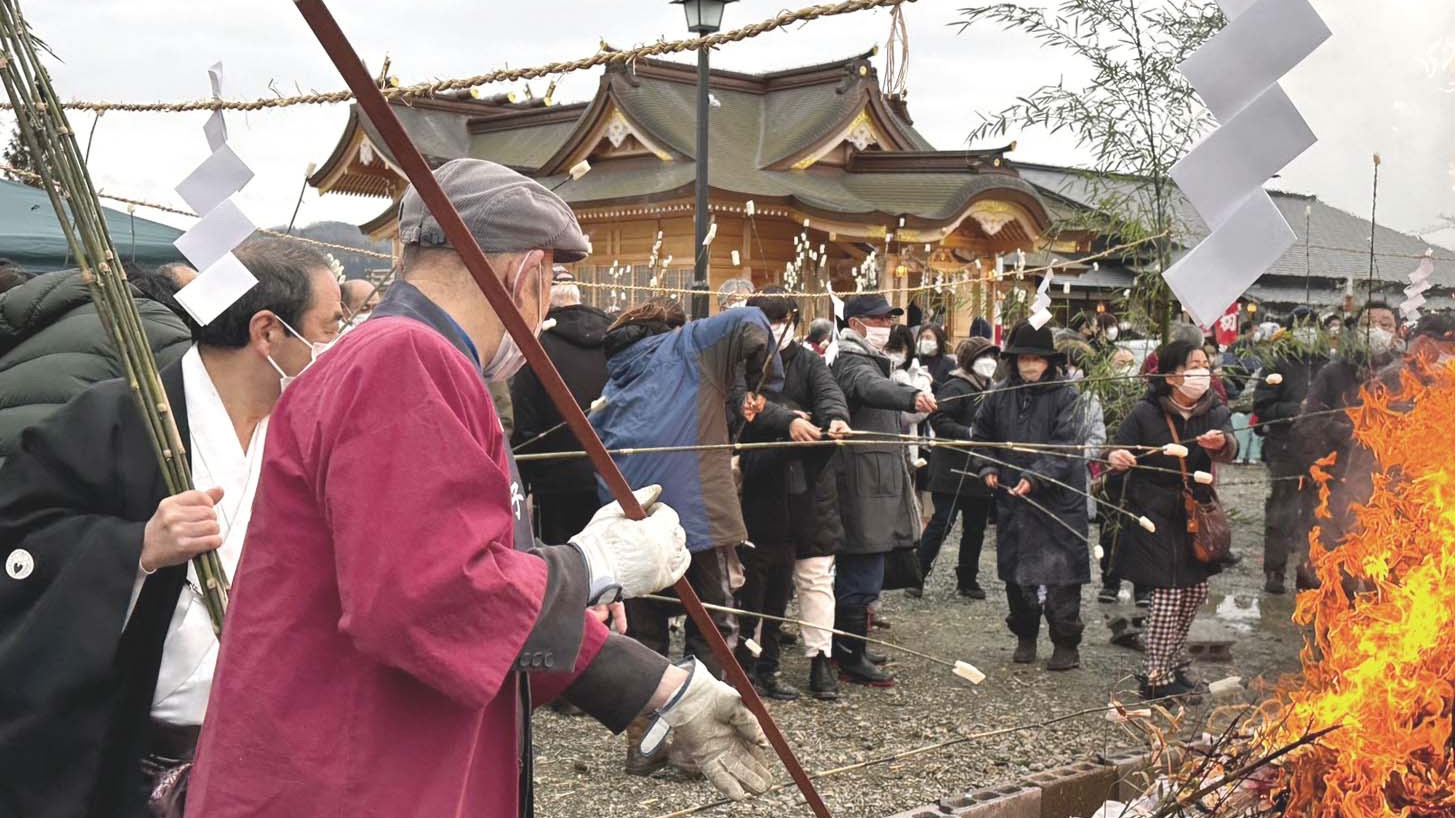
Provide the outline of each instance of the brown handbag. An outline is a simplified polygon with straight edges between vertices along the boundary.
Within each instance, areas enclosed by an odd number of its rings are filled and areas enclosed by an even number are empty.
[[[1186,511],[1187,524],[1193,555],[1198,562],[1205,564],[1217,564],[1226,560],[1231,550],[1231,529],[1226,512],[1212,487],[1208,487],[1210,501],[1198,501],[1192,491],[1188,476],[1185,457],[1177,457],[1183,481],[1183,498]],[[1170,414],[1163,412],[1173,442],[1178,442],[1178,435]]]

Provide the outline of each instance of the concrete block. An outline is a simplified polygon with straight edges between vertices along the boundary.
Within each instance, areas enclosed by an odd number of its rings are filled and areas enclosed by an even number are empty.
[[[1038,787],[1012,783],[996,787],[986,788],[957,796],[943,798],[937,803],[942,815],[950,815],[956,818],[1040,818],[1042,792]]]
[[[1089,815],[1116,795],[1117,769],[1112,766],[1083,761],[1028,776],[1023,781],[1026,785],[1039,787],[1041,791],[1041,818],[1078,818]]]
[[[1116,769],[1116,780],[1115,799],[1124,802],[1130,801],[1141,795],[1143,791],[1149,787],[1153,776],[1150,766],[1152,761],[1152,754],[1147,751],[1129,750],[1100,758],[1103,763]]]

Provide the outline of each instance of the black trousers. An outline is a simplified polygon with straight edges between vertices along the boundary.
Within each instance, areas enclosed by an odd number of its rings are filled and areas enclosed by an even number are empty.
[[[598,509],[604,504],[600,502],[597,492],[593,489],[582,492],[539,492],[534,493],[535,513],[541,541],[549,545],[565,544],[585,527]]]
[[[1270,461],[1269,468],[1272,485],[1265,506],[1264,568],[1266,572],[1285,572],[1291,560],[1296,568],[1308,558],[1308,536],[1313,524],[1312,510],[1316,507],[1316,488],[1310,479],[1298,479],[1299,472],[1290,464]]]
[[[778,617],[784,616],[792,587],[796,550],[792,543],[781,542],[775,543],[755,542],[755,548],[740,547],[739,554],[744,566],[746,582],[738,592],[738,608]],[[776,673],[780,665],[779,622],[771,619],[761,619],[762,632],[757,639],[762,650],[757,661],[757,668],[764,673]],[[753,637],[760,621],[758,617],[741,616],[739,622],[741,638]]]
[[[918,544],[918,556],[922,575],[927,578],[957,515],[962,519],[962,529],[957,566],[958,585],[962,588],[976,582],[985,532],[994,501],[989,497],[968,497],[945,493],[933,493],[933,514]]]
[[[1044,604],[1039,599],[1039,586],[1007,584],[1007,590],[1010,612],[1006,620],[1010,630],[1020,639],[1034,639],[1038,637],[1042,615],[1046,619],[1052,643],[1057,646],[1074,647],[1079,645],[1084,627],[1080,617],[1081,585],[1044,585],[1046,596]]]
[[[1115,573],[1114,559],[1121,536],[1131,536],[1119,528],[1121,521],[1109,518],[1109,514],[1104,516],[1099,527],[1099,543],[1103,551],[1099,564],[1103,586],[1119,587],[1121,580]],[[1149,594],[1153,590],[1152,586],[1134,583],[1134,593],[1138,596]]]
[[[626,601],[628,620],[628,634],[647,647],[669,658],[670,640],[669,619],[684,614],[684,609],[680,604],[638,599]],[[692,554],[691,563],[685,576],[703,603],[728,607],[732,605],[728,564],[731,552],[725,547]],[[687,618],[685,635],[685,656],[698,658],[717,678],[722,678],[722,666],[713,655],[706,639],[693,620]],[[737,621],[733,614],[709,611],[710,617],[730,647],[734,646],[737,634]],[[671,589],[666,589],[662,595],[675,595]]]

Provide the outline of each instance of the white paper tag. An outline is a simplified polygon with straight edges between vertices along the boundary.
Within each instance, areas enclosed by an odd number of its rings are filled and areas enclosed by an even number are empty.
[[[1256,0],[1179,66],[1179,71],[1188,79],[1215,117],[1224,124],[1329,38],[1331,32],[1307,0]]]
[[[205,160],[177,186],[176,191],[195,213],[207,214],[249,182],[254,175],[250,168],[237,156],[229,146],[224,144]]]
[[[1186,254],[1164,273],[1164,278],[1187,311],[1202,326],[1211,326],[1250,285],[1296,241],[1296,236],[1266,192],[1260,188],[1240,204],[1224,224]]]
[[[209,212],[174,242],[174,246],[199,270],[205,270],[221,259],[256,230],[256,226],[232,200],[228,199]]]
[[[176,297],[178,302],[198,324],[207,325],[256,284],[256,279],[232,253],[228,251],[222,258],[202,272],[198,277],[177,292]]]

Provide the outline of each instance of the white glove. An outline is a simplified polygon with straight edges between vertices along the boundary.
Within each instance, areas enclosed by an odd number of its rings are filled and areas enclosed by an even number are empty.
[[[687,753],[711,784],[729,799],[740,800],[766,792],[771,786],[772,749],[752,712],[748,710],[733,687],[716,679],[698,660],[692,659],[688,680],[674,697],[658,711],[658,719],[672,728],[676,748]],[[646,740],[660,742],[661,732],[649,729]]]
[[[678,514],[669,506],[655,502],[661,493],[661,486],[652,485],[633,492],[637,500],[649,516],[639,521],[628,519],[617,501],[601,508],[583,530],[571,539],[571,544],[581,551],[585,558],[590,576],[589,605],[604,604],[655,592],[674,584],[687,570],[690,560]]]

